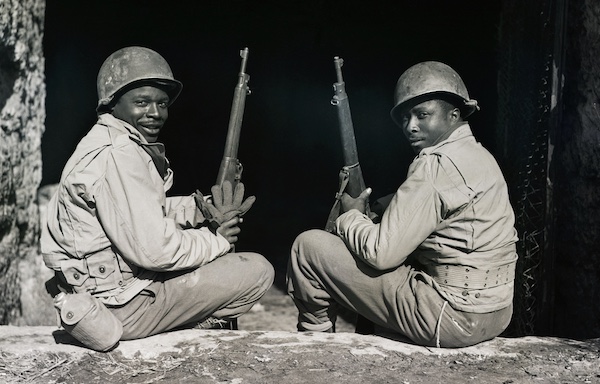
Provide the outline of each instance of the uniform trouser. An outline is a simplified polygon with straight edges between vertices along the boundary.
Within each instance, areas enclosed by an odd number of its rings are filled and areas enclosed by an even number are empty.
[[[507,327],[512,315],[512,306],[489,313],[478,314],[459,311],[452,308],[447,302],[423,277],[422,273],[405,264],[393,270],[377,271],[353,256],[339,237],[320,230],[310,230],[299,235],[293,245],[288,269],[287,288],[298,309],[298,329],[302,331],[326,331],[334,327],[338,304],[358,313],[378,325],[400,333],[420,345],[448,347],[459,347],[473,345],[497,336]]]
[[[125,305],[116,307],[109,306],[110,311],[123,323],[123,333],[122,340],[141,338],[169,330],[184,325],[201,321],[209,317],[228,319],[236,318],[247,312],[266,292],[271,287],[274,277],[273,266],[262,256],[255,253],[229,253],[201,267],[191,271],[163,273],[149,286]]]

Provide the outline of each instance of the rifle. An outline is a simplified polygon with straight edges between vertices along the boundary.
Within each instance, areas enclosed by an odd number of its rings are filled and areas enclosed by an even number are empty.
[[[231,182],[233,189],[240,182],[243,169],[242,165],[237,157],[238,148],[246,96],[250,94],[251,92],[248,86],[249,79],[249,75],[245,73],[249,51],[247,47],[239,52],[242,59],[240,71],[238,74],[238,81],[235,87],[227,134],[225,147],[223,157],[219,169],[217,177],[216,185],[221,185],[227,180]]]
[[[235,87],[227,133],[223,157],[217,175],[216,185],[221,185],[226,181],[230,182],[234,191],[236,186],[241,180],[243,167],[237,156],[245,103],[246,96],[250,94],[251,92],[248,86],[249,76],[246,72],[245,74],[249,51],[247,47],[240,51],[240,55],[242,59],[240,70],[238,74],[238,81]],[[238,323],[236,318],[229,321],[229,329],[234,330],[238,330]]]
[[[325,229],[330,232],[334,231],[336,218],[340,216],[340,197],[345,192],[356,199],[366,188],[359,162],[357,149],[349,103],[342,74],[343,59],[337,56],[333,58],[337,76],[337,82],[333,84],[334,95],[330,103],[337,108],[339,127],[341,136],[344,160],[344,165],[339,174],[339,189],[336,195],[336,200],[330,212]],[[355,332],[361,334],[370,334],[374,333],[374,323],[357,313],[357,319]],[[367,215],[369,208],[367,204]]]
[[[333,84],[334,95],[330,103],[337,108],[339,127],[341,136],[344,160],[344,165],[339,174],[339,189],[335,196],[336,200],[330,212],[325,228],[328,232],[334,232],[335,222],[340,213],[340,197],[345,192],[356,199],[366,188],[359,162],[355,137],[348,96],[345,89],[345,85],[342,74],[343,59],[336,56],[334,61],[337,77],[337,82]]]

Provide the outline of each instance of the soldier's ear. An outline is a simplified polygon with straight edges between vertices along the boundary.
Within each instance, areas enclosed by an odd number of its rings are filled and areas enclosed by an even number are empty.
[[[455,121],[461,120],[460,119],[462,114],[460,109],[455,107],[451,111],[450,109],[449,116]]]

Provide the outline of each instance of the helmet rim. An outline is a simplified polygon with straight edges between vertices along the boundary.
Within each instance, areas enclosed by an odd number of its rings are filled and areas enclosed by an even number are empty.
[[[471,99],[467,100],[454,93],[445,91],[434,91],[432,92],[424,93],[420,95],[414,96],[401,102],[393,107],[390,112],[391,119],[397,124],[400,125],[401,119],[400,114],[405,106],[418,100],[422,102],[430,100],[439,99],[446,100],[450,98],[453,99],[455,106],[461,110],[461,115],[463,118],[467,118],[475,112],[481,110],[476,100]]]
[[[157,77],[155,78],[143,78],[131,81],[122,85],[119,89],[115,90],[112,94],[102,99],[98,99],[98,104],[96,110],[100,111],[111,105],[115,100],[116,96],[120,96],[120,95],[124,89],[128,89],[128,90],[146,85],[159,85],[161,88],[166,86],[166,91],[169,98],[169,106],[174,102],[182,91],[183,85],[179,80]]]
[[[395,89],[394,96],[395,106],[391,109],[390,114],[395,123],[399,125],[399,111],[408,103],[413,102],[417,99],[425,101],[437,98],[450,98],[461,110],[463,118],[470,116],[474,112],[480,109],[476,100],[470,98],[466,87],[462,79],[456,71],[446,64],[436,61],[423,61],[412,66],[402,73],[398,80]]]
[[[154,50],[145,47],[131,46],[114,51],[104,62],[98,72],[97,81],[98,102],[96,110],[99,112],[114,103],[115,96],[124,89],[142,83],[151,85],[156,84],[166,86],[169,97],[169,105],[171,105],[179,95],[183,87],[182,83],[174,78],[172,70],[166,60]]]

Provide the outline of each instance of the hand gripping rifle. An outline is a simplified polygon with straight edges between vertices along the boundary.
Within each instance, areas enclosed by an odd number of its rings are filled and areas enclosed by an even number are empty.
[[[234,191],[236,186],[241,180],[243,166],[237,157],[238,153],[239,142],[246,98],[251,92],[248,86],[249,76],[246,72],[245,74],[249,51],[247,47],[240,51],[240,55],[242,59],[240,70],[238,74],[238,81],[235,87],[226,140],[224,152],[217,176],[216,185],[222,186],[225,180],[230,182]],[[237,319],[231,319],[228,327],[232,330],[238,330],[238,324]]]
[[[249,75],[245,73],[249,51],[247,47],[239,52],[242,59],[240,71],[238,75],[238,82],[235,87],[225,147],[223,157],[219,169],[217,177],[216,185],[221,185],[227,180],[231,182],[233,189],[240,182],[243,169],[242,165],[237,157],[242,122],[243,118],[246,96],[250,94],[251,92],[248,86],[249,79]]]
[[[336,219],[340,214],[340,199],[342,194],[346,192],[354,198],[359,196],[366,188],[359,162],[356,143],[348,98],[345,88],[341,68],[343,64],[343,59],[336,56],[334,61],[337,77],[337,82],[333,84],[334,95],[330,103],[337,108],[339,125],[343,149],[344,165],[339,174],[339,189],[336,195],[336,200],[330,212],[325,229],[330,232],[334,232]],[[374,324],[369,320],[359,314],[358,313],[355,331],[360,334],[370,334],[374,333]],[[367,204],[367,215],[369,208]]]
[[[336,200],[330,212],[325,229],[330,232],[334,232],[335,222],[340,213],[340,198],[344,192],[355,198],[366,188],[359,162],[355,137],[348,97],[346,91],[341,68],[343,64],[343,59],[336,56],[334,59],[334,63],[337,75],[337,82],[333,84],[334,95],[330,103],[335,106],[337,110],[343,150],[344,164],[339,174],[339,189],[335,196]]]

